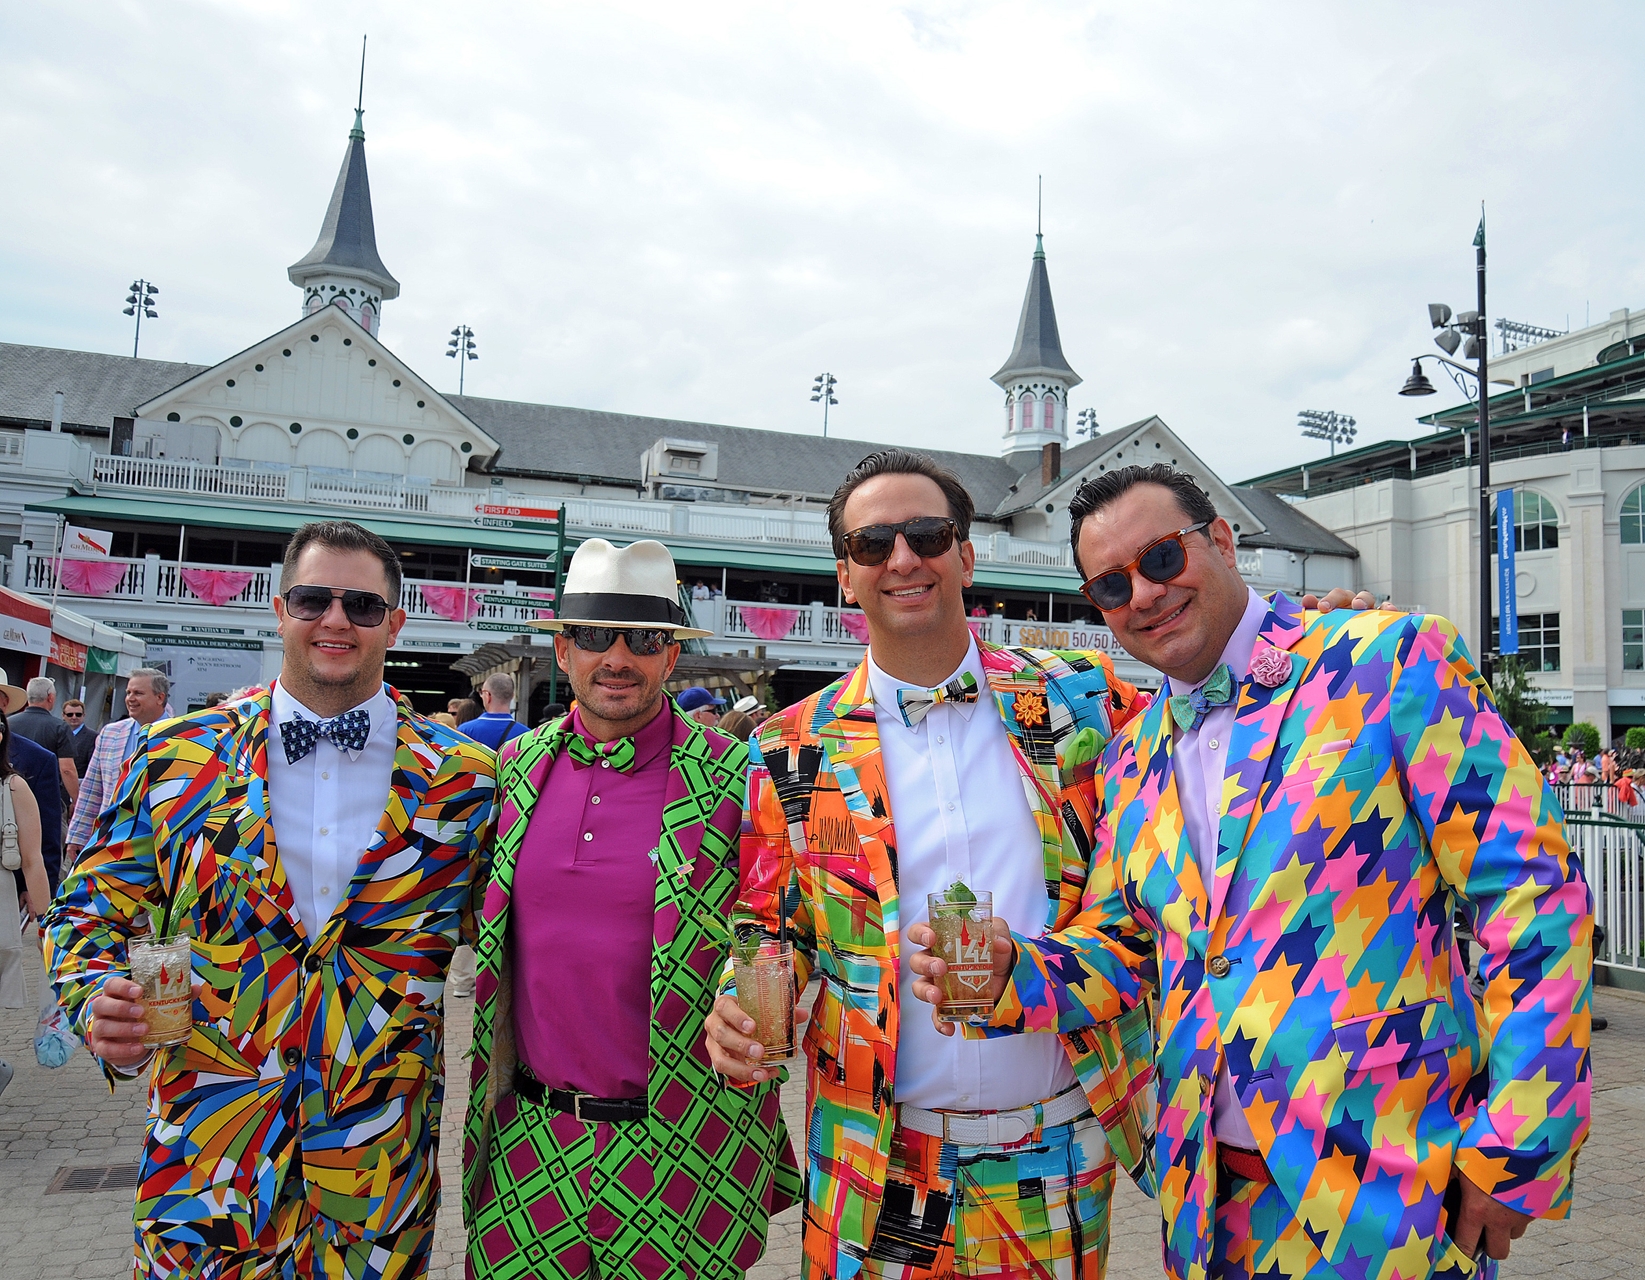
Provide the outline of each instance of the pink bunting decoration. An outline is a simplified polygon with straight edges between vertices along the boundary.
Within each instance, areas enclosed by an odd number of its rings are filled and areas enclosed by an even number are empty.
[[[128,565],[120,562],[92,559],[61,559],[54,563],[61,589],[79,595],[107,595],[126,577]]]
[[[867,645],[869,637],[869,626],[865,615],[858,613],[843,613],[840,614],[841,627],[859,643]]]
[[[741,606],[740,611],[744,624],[753,635],[762,640],[769,641],[779,641],[792,629],[799,615],[799,609],[765,608]]]
[[[218,606],[240,595],[253,580],[253,573],[246,571],[207,569],[181,569],[181,576],[184,583],[191,592],[209,605]]]
[[[480,607],[479,596],[485,588],[471,589],[459,586],[438,586],[431,584],[419,584],[419,589],[430,608],[442,617],[455,622],[466,623],[475,617]]]

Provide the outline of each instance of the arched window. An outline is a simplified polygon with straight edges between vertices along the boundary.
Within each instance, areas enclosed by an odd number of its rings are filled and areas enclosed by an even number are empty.
[[[1555,549],[1558,545],[1558,513],[1551,500],[1534,490],[1514,490],[1515,551],[1520,552]],[[1493,502],[1492,543],[1493,553],[1497,551],[1495,507]]]
[[[1621,543],[1634,545],[1645,544],[1645,483],[1634,488],[1625,496],[1621,508],[1620,521]]]
[[[1048,432],[1056,432],[1056,400],[1053,394],[1047,392],[1043,399],[1043,427]]]

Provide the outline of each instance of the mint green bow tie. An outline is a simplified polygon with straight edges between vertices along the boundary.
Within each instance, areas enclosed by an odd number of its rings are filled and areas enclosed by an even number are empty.
[[[1183,695],[1173,695],[1168,701],[1170,713],[1178,729],[1185,733],[1198,729],[1211,708],[1228,704],[1233,697],[1235,686],[1231,667],[1226,662],[1217,668],[1199,689]]]

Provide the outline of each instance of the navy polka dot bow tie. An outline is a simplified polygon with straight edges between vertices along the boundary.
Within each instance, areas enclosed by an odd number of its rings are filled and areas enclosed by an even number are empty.
[[[323,737],[333,742],[339,749],[354,752],[362,750],[367,743],[371,725],[370,712],[363,708],[356,708],[331,719],[318,721],[297,717],[280,724],[281,741],[288,763],[295,764],[312,752],[318,740]]]

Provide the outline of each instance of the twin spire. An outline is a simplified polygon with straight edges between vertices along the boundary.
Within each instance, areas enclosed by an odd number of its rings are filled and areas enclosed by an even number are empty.
[[[384,265],[377,250],[364,144],[363,117],[364,50],[363,46],[360,96],[342,164],[320,232],[312,250],[288,269],[288,279],[304,290],[304,313],[310,313],[326,305],[338,305],[371,332],[377,333],[382,301],[397,298],[401,286]]]

